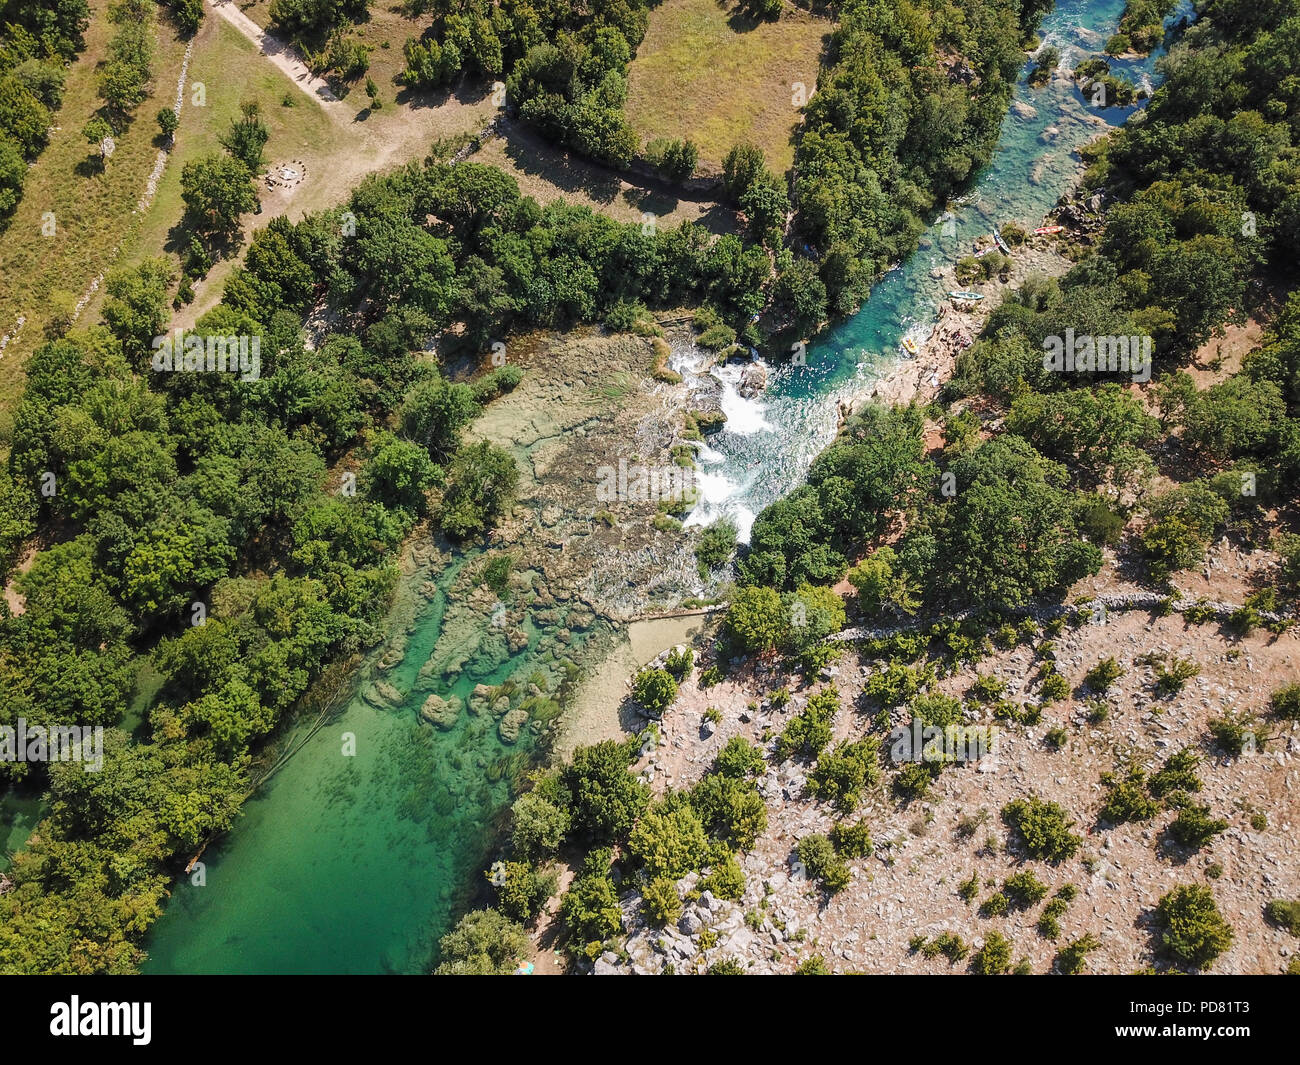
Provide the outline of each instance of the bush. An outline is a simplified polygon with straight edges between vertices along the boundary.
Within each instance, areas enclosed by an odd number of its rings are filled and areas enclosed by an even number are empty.
[[[1199,791],[1203,785],[1195,771],[1200,763],[1200,758],[1192,748],[1184,748],[1170,756],[1163,767],[1152,776],[1148,786],[1153,796],[1161,798],[1175,791]]]
[[[608,873],[594,868],[601,863],[590,861],[594,857],[608,862],[609,851],[602,849],[589,856],[589,861],[582,874],[575,879],[561,901],[560,915],[571,936],[579,943],[583,944],[583,952],[592,957],[604,941],[619,933],[622,928],[622,913],[616,888]]]
[[[1002,975],[1010,971],[1012,946],[1008,939],[996,931],[991,931],[986,935],[984,944],[973,956],[969,967],[971,972],[978,975]]]
[[[1023,910],[1035,905],[1045,897],[1049,888],[1039,880],[1031,870],[1025,870],[1010,877],[1004,882],[1003,891],[1012,906]]]
[[[169,138],[173,136],[179,127],[179,120],[174,110],[170,108],[163,108],[157,113],[156,120],[162,135]]]
[[[987,917],[1003,916],[1008,912],[1009,902],[1004,892],[998,890],[980,905],[980,916]]]
[[[1082,973],[1089,953],[1101,946],[1100,940],[1093,935],[1089,933],[1067,945],[1058,952],[1054,960],[1054,965],[1058,973],[1065,975],[1076,975]]]
[[[674,881],[666,877],[657,877],[648,882],[642,892],[643,905],[648,919],[653,924],[660,927],[675,923],[680,917],[682,912],[682,904]]]
[[[462,540],[482,531],[501,513],[507,510],[513,503],[519,477],[514,458],[508,451],[487,441],[461,447],[454,460],[450,476],[451,483],[444,497],[440,519],[443,530],[453,539]]]
[[[678,692],[677,684],[672,675],[665,669],[647,668],[636,673],[633,686],[633,696],[650,715],[657,716],[673,702]]]
[[[1102,693],[1106,692],[1114,682],[1124,675],[1124,671],[1113,656],[1100,661],[1085,674],[1085,682],[1092,690]]]
[[[879,777],[878,754],[878,742],[873,736],[856,742],[843,742],[837,745],[833,752],[822,754],[815,768],[808,776],[809,791],[816,798],[833,802],[841,813],[849,813],[859,804],[863,788],[874,784]]]
[[[596,744],[578,748],[574,753],[571,763],[561,771],[561,781],[572,796],[571,812],[573,828],[588,833],[598,841],[608,841],[627,832],[648,804],[649,790],[645,782],[635,777],[628,771],[629,757],[626,746],[612,741],[603,741]]]
[[[504,975],[513,972],[519,961],[527,955],[531,943],[525,930],[496,910],[487,909],[470,912],[461,919],[453,930],[442,937],[439,944],[440,962],[435,972],[439,975]]]
[[[678,649],[674,647],[666,657],[664,668],[680,684],[690,673],[694,666],[694,652],[689,648]]]
[[[1065,677],[1058,673],[1051,673],[1043,680],[1040,690],[1041,699],[1046,705],[1069,696],[1070,690],[1069,684]]]
[[[796,754],[815,759],[829,743],[832,735],[831,721],[839,707],[838,695],[833,688],[826,688],[810,697],[806,708],[787,723],[777,742],[774,756],[779,761],[784,761]]]
[[[873,843],[866,820],[862,820],[853,825],[838,823],[831,829],[830,838],[837,852],[844,857],[854,859],[869,857],[873,852]]]
[[[795,968],[795,975],[832,975],[832,972],[822,955],[818,954],[806,959]]]
[[[1234,932],[1220,914],[1210,889],[1201,885],[1178,886],[1162,897],[1156,907],[1155,916],[1161,950],[1180,964],[1202,970],[1232,945]]]
[[[562,844],[571,824],[569,811],[553,802],[535,789],[519,797],[514,803],[511,810],[511,843],[516,856],[533,859],[554,855]]]
[[[1285,930],[1294,936],[1300,937],[1300,900],[1272,900],[1265,907],[1265,916],[1272,923]]]
[[[1180,845],[1193,849],[1199,849],[1217,834],[1226,830],[1229,826],[1226,820],[1210,818],[1210,807],[1202,805],[1189,804],[1183,806],[1169,828],[1170,836]]]
[[[715,763],[716,770],[726,776],[737,779],[744,779],[761,775],[766,770],[766,763],[760,749],[744,736],[733,736],[720,750]]]
[[[557,879],[555,872],[542,872],[529,863],[512,861],[495,864],[486,874],[497,889],[498,907],[505,916],[514,921],[526,923],[536,917],[555,890]]]
[[[1289,685],[1273,693],[1269,704],[1271,712],[1277,716],[1290,721],[1300,721],[1300,683]]]
[[[1102,774],[1101,781],[1109,790],[1100,812],[1101,819],[1113,825],[1150,820],[1158,810],[1158,804],[1147,794],[1145,773],[1134,766],[1121,778],[1110,772]]]
[[[1242,756],[1264,747],[1264,739],[1257,736],[1258,723],[1251,713],[1237,715],[1227,715],[1209,720],[1208,726],[1215,745],[1225,753],[1235,756]]]
[[[642,864],[651,877],[667,877],[675,881],[699,870],[708,858],[709,846],[701,819],[683,796],[671,796],[663,802],[645,812],[637,823],[628,840],[628,852]]]
[[[716,898],[732,901],[738,901],[744,896],[745,880],[744,874],[734,856],[728,855],[724,861],[715,862],[709,874],[700,880],[699,885],[701,891],[710,890]]]
[[[905,802],[918,801],[925,798],[942,768],[942,763],[932,762],[911,761],[904,764],[895,776],[892,785],[894,793]]]
[[[702,576],[706,576],[708,572],[722,567],[728,562],[735,550],[737,539],[737,528],[732,522],[724,518],[716,521],[702,530],[695,546],[695,552]]]
[[[848,867],[838,855],[830,839],[823,834],[812,834],[800,840],[797,850],[799,859],[811,879],[818,881],[830,892],[835,893],[847,886],[850,880],[850,873]]]
[[[774,589],[763,587],[745,587],[737,590],[730,603],[724,622],[724,629],[736,647],[745,652],[763,652],[773,650],[785,643],[788,632],[788,616],[780,595]]]
[[[1053,802],[1044,801],[1035,796],[1016,800],[1003,807],[1002,816],[1005,822],[1016,831],[1028,853],[1035,858],[1048,861],[1058,861],[1073,856],[1082,842],[1081,838],[1068,830],[1074,823],[1063,808]]]

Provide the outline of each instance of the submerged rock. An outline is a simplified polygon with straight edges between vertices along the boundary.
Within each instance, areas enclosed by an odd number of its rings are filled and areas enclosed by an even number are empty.
[[[448,730],[452,728],[460,717],[462,706],[461,700],[455,696],[445,699],[435,694],[430,694],[426,699],[420,710],[421,717],[441,729]]]
[[[517,742],[522,728],[528,719],[528,711],[522,708],[517,708],[507,713],[499,723],[498,728],[499,736],[504,743],[513,744]]]

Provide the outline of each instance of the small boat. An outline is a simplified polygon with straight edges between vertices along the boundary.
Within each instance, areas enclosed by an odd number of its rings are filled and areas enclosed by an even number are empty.
[[[902,348],[907,352],[914,356],[919,353],[919,349],[915,340],[910,337],[904,337],[901,343]]]
[[[1010,250],[998,231],[994,231],[993,238],[999,250],[1004,254],[1010,255]]]
[[[981,249],[976,249],[973,253],[973,257],[977,259],[982,257],[995,250],[992,246]]]
[[[1033,231],[1034,235],[1050,235],[1064,231],[1064,227],[1059,225],[1040,226]]]
[[[952,290],[948,293],[952,299],[962,301],[979,301],[985,298],[982,294],[968,290]]]

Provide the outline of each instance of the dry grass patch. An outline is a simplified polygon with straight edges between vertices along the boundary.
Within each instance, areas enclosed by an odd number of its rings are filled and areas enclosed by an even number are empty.
[[[644,139],[690,137],[700,147],[700,163],[716,169],[733,144],[747,140],[763,149],[769,165],[778,172],[788,170],[793,160],[792,137],[802,114],[792,101],[794,83],[802,83],[810,95],[817,81],[821,51],[833,24],[788,6],[777,23],[756,22],[719,0],[665,0],[650,13],[649,29],[630,68],[627,114],[633,126]]]

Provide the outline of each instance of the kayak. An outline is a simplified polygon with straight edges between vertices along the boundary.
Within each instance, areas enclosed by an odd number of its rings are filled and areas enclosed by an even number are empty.
[[[904,337],[901,343],[902,348],[912,355],[918,354],[919,350],[917,343],[912,337]]]
[[[955,300],[975,301],[979,301],[985,298],[982,294],[967,290],[954,290],[949,292],[949,296]]]
[[[993,232],[993,238],[999,250],[1004,254],[1010,254],[1010,250],[998,231]]]
[[[1037,228],[1033,231],[1034,235],[1048,235],[1058,233],[1063,231],[1064,227],[1060,225],[1050,225]]]

